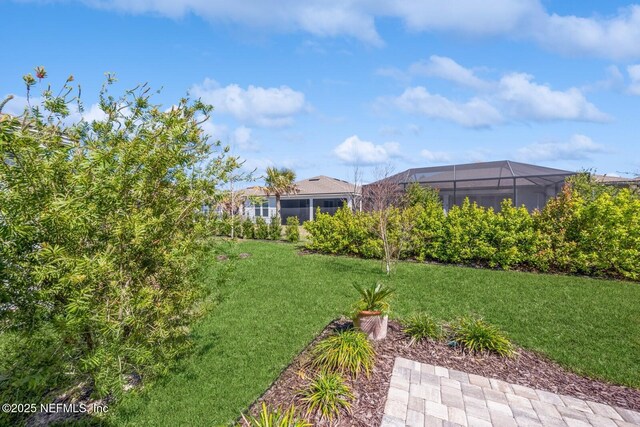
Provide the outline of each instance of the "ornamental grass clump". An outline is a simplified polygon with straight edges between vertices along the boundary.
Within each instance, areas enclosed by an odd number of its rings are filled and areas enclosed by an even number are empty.
[[[264,402],[262,404],[262,408],[258,417],[249,416],[248,418],[243,415],[244,426],[253,427],[310,427],[313,425],[307,421],[296,416],[294,404],[285,410],[281,408],[268,408]]]
[[[345,382],[342,376],[337,373],[333,373],[321,372],[309,385],[307,388],[299,392],[303,401],[307,408],[307,414],[318,414],[321,419],[328,419],[332,422],[334,417],[339,417],[341,411],[350,411],[351,407],[351,402],[355,397],[350,388]]]
[[[410,316],[402,321],[403,327],[403,332],[411,337],[411,344],[430,338],[436,340],[443,338],[443,328],[433,317],[425,313],[420,313]]]
[[[338,372],[356,377],[363,370],[368,377],[373,367],[375,352],[366,334],[353,329],[343,331],[339,331],[319,342],[311,351],[311,365],[323,372]]]
[[[504,333],[498,328],[485,322],[482,318],[462,317],[455,321],[450,325],[452,336],[452,341],[460,345],[465,350],[472,353],[492,352],[502,356],[511,357],[516,353],[513,345]]]

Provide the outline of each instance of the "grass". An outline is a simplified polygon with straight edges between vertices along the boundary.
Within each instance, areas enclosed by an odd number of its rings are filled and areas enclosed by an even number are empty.
[[[288,244],[250,241],[241,243],[237,250],[250,253],[251,257],[239,261],[233,281],[222,290],[222,302],[196,328],[196,350],[192,356],[182,361],[181,368],[143,394],[130,396],[112,411],[110,419],[115,425],[134,426],[225,425],[238,418],[251,402],[262,394],[292,360],[331,320],[348,311],[358,296],[351,285],[356,280],[362,282],[384,280],[379,261],[316,255],[298,256],[296,246]],[[426,312],[439,319],[451,319],[464,314],[477,314],[505,331],[517,345],[540,351],[574,371],[640,389],[640,284],[573,277],[484,270],[447,266],[400,263],[391,281],[396,292],[391,303],[392,314],[403,317],[419,312]]]

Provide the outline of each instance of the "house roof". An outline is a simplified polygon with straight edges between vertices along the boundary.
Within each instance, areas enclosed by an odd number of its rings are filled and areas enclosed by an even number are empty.
[[[510,185],[507,180],[517,179],[517,185],[547,185],[563,181],[567,176],[574,175],[575,172],[506,160],[496,161],[418,168],[413,168],[392,176],[386,179],[401,185],[416,182],[428,184],[463,182],[467,188],[474,187],[473,182],[477,182],[481,185],[492,180],[503,181],[505,185]]]
[[[354,192],[354,184],[343,180],[322,175],[294,182],[298,191],[294,194],[283,195],[282,199],[293,199],[306,196],[323,195],[332,195],[349,194]],[[267,194],[264,187],[256,186],[246,188],[242,191],[245,196],[266,196]],[[356,192],[360,192],[360,187],[356,186]]]
[[[295,182],[295,184],[298,190],[296,196],[303,195],[337,194],[340,193],[354,193],[354,184],[346,181],[322,175]],[[290,195],[290,197],[294,197],[294,195]]]
[[[640,184],[640,178],[619,177],[617,176],[602,175],[594,174],[593,179],[597,182],[605,184],[614,185],[619,185]]]

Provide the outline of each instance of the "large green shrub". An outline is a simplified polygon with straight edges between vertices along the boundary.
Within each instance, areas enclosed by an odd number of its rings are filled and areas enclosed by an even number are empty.
[[[443,237],[443,225],[445,220],[445,216],[442,204],[439,199],[427,198],[424,203],[411,206],[404,211],[404,216],[403,221],[410,222],[414,224],[412,232],[408,234],[407,251],[407,256],[413,256],[420,260],[431,259],[438,259],[438,255],[442,250],[444,244]]]
[[[279,216],[275,216],[270,219],[268,237],[272,240],[280,240],[282,236],[282,229],[281,220]]]
[[[636,280],[640,279],[640,199],[628,189],[620,189],[614,194],[608,191],[592,191],[576,189],[567,186],[557,198],[550,201],[540,214],[535,215],[537,226],[544,237],[544,256],[536,260],[541,266],[555,270],[598,276],[613,275]]]
[[[256,219],[255,228],[255,238],[257,239],[261,239],[266,240],[269,236],[269,227],[265,220],[261,217],[257,217]]]
[[[251,239],[255,238],[255,228],[253,223],[250,218],[246,218],[242,224],[242,237],[245,239]]]
[[[337,254],[349,254],[358,255],[368,258],[380,258],[382,254],[382,242],[374,235],[375,223],[375,217],[365,212],[353,212],[346,204],[338,209],[334,215],[323,213],[318,209],[313,220],[304,223],[305,228],[313,238],[308,245],[309,248],[323,252]]]
[[[525,207],[514,207],[510,199],[506,199],[502,202],[500,212],[494,214],[493,226],[489,233],[489,241],[494,250],[488,262],[490,266],[497,266],[506,269],[516,266],[528,266],[534,263],[533,257],[537,252],[541,245],[539,232],[535,229],[533,219]]]
[[[235,163],[205,139],[200,123],[212,108],[184,98],[169,110],[152,104],[144,85],[118,99],[108,93],[111,77],[101,93],[99,105],[105,118],[92,122],[69,123],[70,99],[73,93],[70,77],[59,96],[46,89],[42,106],[27,110],[22,117],[0,117],[0,308],[0,325],[3,334],[13,340],[12,353],[0,356],[0,401],[36,401],[62,387],[82,382],[92,385],[97,395],[119,394],[128,375],[136,374],[147,380],[166,371],[179,354],[188,348],[189,326],[195,315],[194,304],[205,292],[197,276],[207,233],[201,206],[216,201],[218,184]],[[35,83],[34,77],[25,77],[30,89]]]
[[[287,218],[287,223],[285,233],[288,241],[294,243],[300,241],[300,235],[299,226],[300,224],[297,216],[291,216]]]
[[[454,205],[449,211],[443,224],[443,231],[442,235],[443,241],[437,256],[442,261],[457,263],[489,263],[497,250],[491,243],[491,236],[494,229],[496,216],[493,209],[487,209],[470,202],[467,197],[460,206]]]

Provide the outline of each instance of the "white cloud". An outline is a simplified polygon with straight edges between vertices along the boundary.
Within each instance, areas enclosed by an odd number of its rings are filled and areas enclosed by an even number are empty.
[[[81,113],[78,109],[76,102],[68,104],[69,114],[62,122],[66,125],[77,123],[82,119],[88,122],[104,120],[106,118],[106,114],[102,111],[98,103],[92,104]],[[3,113],[10,114],[16,116],[23,114],[25,110],[29,105],[42,107],[44,100],[42,97],[31,97],[29,101],[24,96],[14,95],[13,99],[9,100],[3,109]],[[124,115],[131,111],[127,107],[123,112]],[[0,98],[3,101],[7,96]]]
[[[421,86],[407,88],[401,95],[391,99],[379,98],[375,106],[382,108],[386,105],[391,104],[404,111],[425,116],[430,118],[448,120],[465,127],[476,128],[487,127],[515,120],[534,121],[559,121],[563,120],[597,122],[609,122],[611,118],[586,99],[581,89],[573,87],[565,90],[555,90],[547,85],[536,83],[531,75],[523,73],[511,73],[504,75],[499,81],[489,81],[477,79],[471,72],[448,58],[438,57],[434,63],[433,56],[430,62],[420,65],[421,69],[433,75],[437,73],[461,84],[476,87],[477,95],[465,102],[458,102],[438,94],[432,94]],[[640,90],[640,68],[629,71],[637,74]],[[492,86],[491,92],[485,89]],[[449,70],[453,72],[448,74],[444,71]]]
[[[405,21],[410,29],[418,31],[451,31],[474,35],[497,35],[517,31],[530,16],[539,14],[541,9],[539,2],[535,0],[493,0],[488,8],[486,3],[475,0],[459,0],[453,1],[431,0],[414,1],[405,1],[389,2],[389,15],[398,17]]]
[[[88,122],[106,120],[107,116],[97,103],[92,105],[81,114],[84,120]]]
[[[317,36],[338,36],[347,35],[374,45],[383,45],[375,26],[375,4],[345,2],[338,0],[314,0],[302,2],[291,0],[270,1],[266,0],[247,0],[240,2],[231,2],[223,0],[151,0],[141,1],[119,0],[79,0],[93,7],[118,10],[136,14],[147,13],[163,15],[176,19],[189,14],[197,15],[211,22],[232,22],[251,28],[272,30],[279,32],[288,32],[302,30]]]
[[[596,90],[617,91],[621,91],[625,86],[625,78],[623,74],[620,70],[617,65],[610,65],[605,69],[606,73],[606,77],[603,79],[591,84],[583,86],[582,89],[585,92]]]
[[[587,159],[593,154],[604,152],[605,150],[604,146],[596,143],[590,138],[584,135],[578,134],[574,134],[568,142],[540,142],[519,149],[517,153],[517,158],[526,161],[545,161],[568,160],[580,160]]]
[[[574,120],[604,122],[610,120],[609,116],[600,111],[592,104],[588,102],[580,90],[576,88],[571,88],[565,91],[556,91],[545,85],[541,85],[533,82],[533,76],[521,73],[511,73],[500,79],[499,98],[505,102],[512,115],[519,118],[542,121],[555,120]]]
[[[339,159],[348,164],[357,164],[368,165],[381,164],[386,162],[391,158],[400,156],[400,145],[396,142],[391,142],[379,145],[366,141],[361,140],[357,135],[353,135],[345,140],[332,151]]]
[[[410,74],[432,77],[437,77],[452,81],[458,84],[469,87],[482,90],[489,88],[492,84],[477,77],[473,71],[460,65],[451,58],[433,55],[426,61],[422,61],[412,64],[409,69]]]
[[[543,45],[550,49],[573,56],[577,54],[616,59],[629,58],[636,58],[640,56],[640,6],[634,5],[619,10],[617,15],[609,18],[587,18],[574,16],[544,15],[537,23],[530,35],[532,38],[536,39]]]
[[[447,163],[451,161],[451,155],[448,153],[440,151],[431,151],[426,149],[420,150],[420,155],[424,158],[431,163]]]
[[[223,124],[215,124],[211,118],[202,123],[201,127],[205,134],[209,136],[212,141],[220,141],[225,144],[229,142],[228,139],[229,132],[227,126]],[[201,115],[197,120],[202,121],[203,117]]]
[[[22,114],[28,105],[27,98],[22,96],[17,95],[13,95],[13,98],[8,101],[5,105],[2,112],[9,115],[18,116]],[[31,97],[30,101],[32,105],[42,105],[43,99],[39,97]],[[4,100],[10,95],[4,95],[0,100]]]
[[[640,95],[640,64],[635,65],[631,65],[627,67],[627,71],[629,75],[631,82],[628,88],[629,93],[636,95]]]
[[[307,109],[304,94],[285,86],[268,88],[258,87],[251,85],[245,89],[235,84],[222,87],[215,81],[207,78],[202,84],[193,85],[189,92],[192,96],[200,98],[205,102],[214,106],[214,112],[227,113],[242,121],[265,127],[280,127],[292,125],[294,116],[303,112]]]
[[[119,0],[77,0],[92,7],[122,11],[135,14],[145,13],[166,16],[176,19],[192,14],[211,22],[230,22],[250,28],[278,32],[291,32],[302,31],[322,37],[348,36],[379,47],[383,43],[375,24],[376,20],[388,18],[401,20],[411,31],[458,33],[475,36],[500,36],[533,41],[549,49],[573,56],[577,54],[616,59],[640,57],[640,6],[634,5],[618,10],[616,14],[606,17],[594,16],[584,17],[547,13],[542,0],[492,0],[490,4],[474,0],[460,0],[450,1],[434,0],[385,2],[377,0],[344,1],[340,0],[310,0],[306,1],[286,0],[247,0],[239,2],[220,0],[149,0],[141,1]]]
[[[429,93],[423,86],[407,88],[403,94],[396,98],[392,99],[392,103],[399,108],[403,110],[411,113],[423,115],[427,117],[452,121],[466,127],[486,127],[500,123],[504,120],[499,111],[485,100],[478,98],[474,98],[464,103],[454,102],[443,96]]]
[[[240,126],[233,131],[232,138],[233,142],[236,146],[242,150],[247,151],[257,151],[259,147],[258,143],[252,138],[252,129],[244,126]]]

